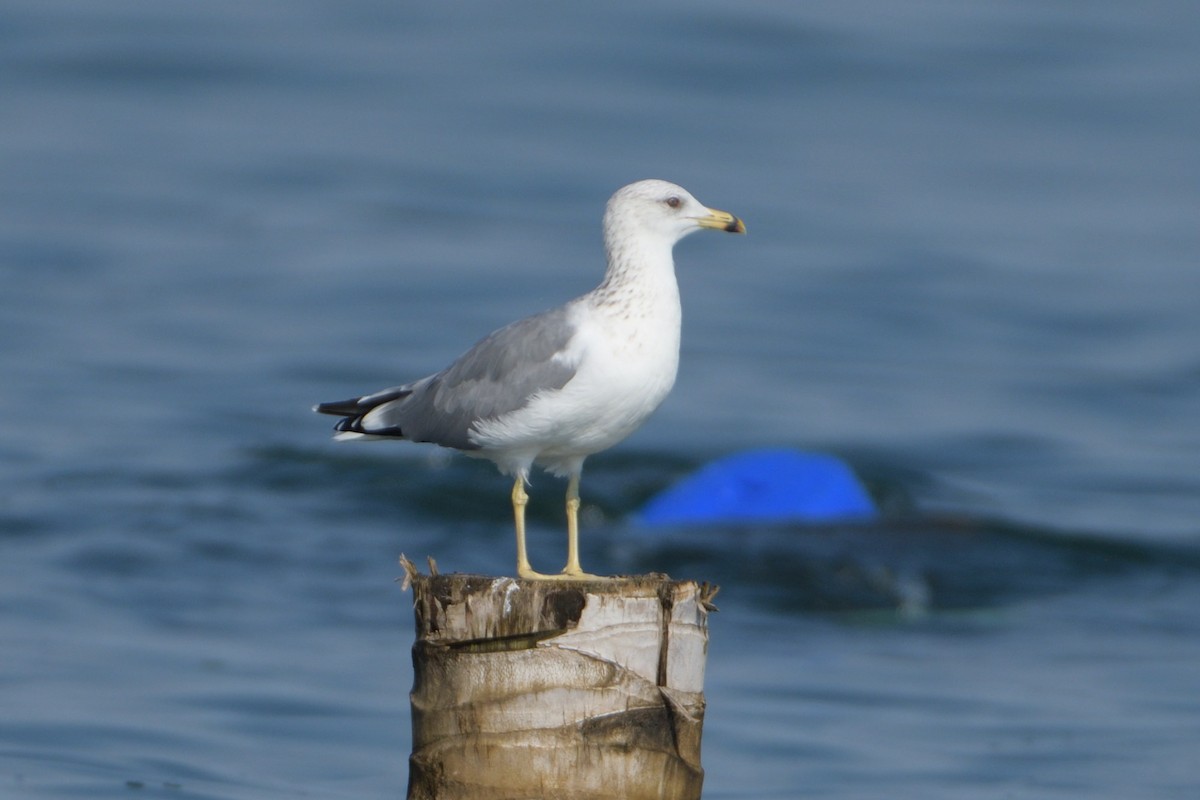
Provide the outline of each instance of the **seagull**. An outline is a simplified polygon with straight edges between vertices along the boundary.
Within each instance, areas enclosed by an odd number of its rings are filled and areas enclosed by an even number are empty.
[[[352,399],[318,404],[313,410],[342,417],[335,426],[335,439],[397,439],[432,443],[493,461],[501,472],[514,479],[511,495],[515,524],[518,577],[527,580],[602,580],[582,570],[578,550],[579,483],[585,458],[619,443],[639,427],[667,396],[675,381],[679,357],[681,309],[672,251],[676,242],[700,228],[745,234],[745,224],[732,214],[704,206],[682,187],[662,180],[643,180],[620,188],[609,200],[602,222],[608,269],[597,288],[562,305],[520,320],[490,333],[442,371],[415,381]],[[567,480],[566,507],[568,542],[567,563],[559,574],[544,574],[534,571],[527,556],[525,530],[526,486],[534,463]]]

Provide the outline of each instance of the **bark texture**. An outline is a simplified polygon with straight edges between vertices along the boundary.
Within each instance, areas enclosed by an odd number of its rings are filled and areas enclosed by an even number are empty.
[[[413,650],[415,675],[412,693],[413,752],[410,758],[409,800],[522,800],[699,799],[703,779],[700,748],[704,707],[703,686],[711,592],[708,586],[655,575],[601,582],[562,583],[464,575],[420,575],[407,564],[413,588],[417,635]]]

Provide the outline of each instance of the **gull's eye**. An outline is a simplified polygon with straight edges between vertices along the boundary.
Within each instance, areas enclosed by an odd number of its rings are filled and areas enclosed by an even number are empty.
[[[673,209],[678,209],[682,204],[682,200],[677,196],[671,196],[665,200],[666,205]]]

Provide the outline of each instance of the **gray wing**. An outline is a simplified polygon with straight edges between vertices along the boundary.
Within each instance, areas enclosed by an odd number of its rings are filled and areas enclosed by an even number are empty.
[[[361,423],[366,431],[376,427],[396,429],[408,440],[434,443],[459,449],[478,449],[469,439],[470,429],[477,420],[494,418],[521,408],[537,393],[561,388],[575,375],[576,367],[554,356],[565,350],[575,332],[575,326],[569,322],[567,308],[562,307],[520,320],[494,332],[480,341],[443,371],[403,388],[402,393],[374,408]]]

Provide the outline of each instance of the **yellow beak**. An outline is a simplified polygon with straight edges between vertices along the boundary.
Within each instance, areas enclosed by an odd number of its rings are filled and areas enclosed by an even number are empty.
[[[709,208],[707,216],[699,217],[695,220],[700,227],[705,228],[744,234],[746,230],[744,223],[738,218],[727,212]]]

